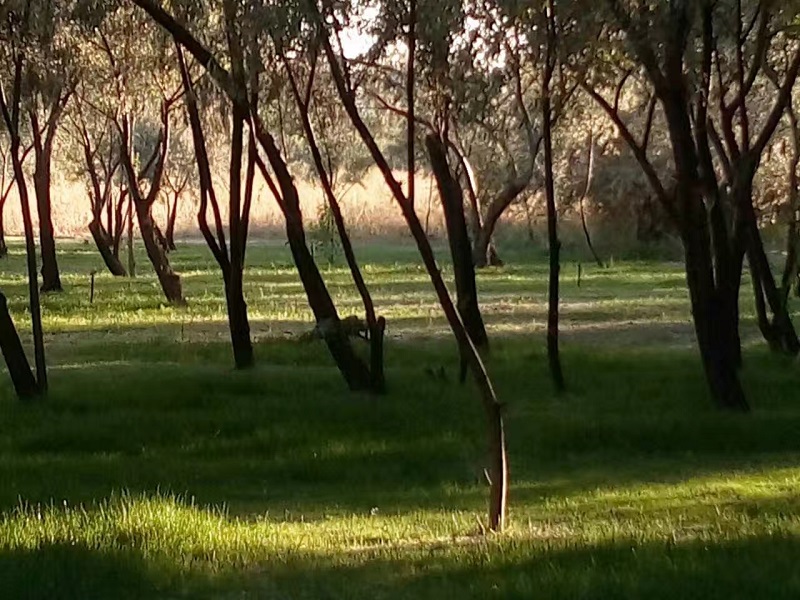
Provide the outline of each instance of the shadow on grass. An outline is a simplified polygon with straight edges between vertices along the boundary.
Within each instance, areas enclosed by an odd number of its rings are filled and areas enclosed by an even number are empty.
[[[156,569],[144,559],[141,553],[129,550],[114,551],[93,549],[81,544],[56,543],[43,545],[37,549],[0,550],[0,585],[3,597],[16,600],[87,600],[117,598],[126,600],[167,597],[160,594],[172,579],[167,569]],[[181,587],[172,585],[176,592]]]
[[[370,550],[347,554],[294,554],[288,557],[264,556],[262,561],[239,570],[227,568],[211,575],[194,566],[169,564],[165,559],[144,558],[141,552],[95,550],[79,545],[47,544],[30,551],[0,551],[0,579],[5,597],[26,600],[48,600],[124,598],[219,598],[366,599],[395,598],[422,599],[458,598],[649,599],[792,599],[800,596],[800,577],[796,568],[800,555],[800,538],[787,534],[768,534],[728,540],[700,540],[647,542],[623,541],[580,545],[570,542],[539,540],[471,541],[460,545],[441,544],[390,550]]]

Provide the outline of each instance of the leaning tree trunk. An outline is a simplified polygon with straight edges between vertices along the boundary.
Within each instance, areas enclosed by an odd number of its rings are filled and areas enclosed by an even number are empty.
[[[457,293],[457,308],[466,329],[476,348],[486,351],[490,346],[484,322],[479,307],[475,271],[465,216],[462,190],[452,173],[448,164],[445,144],[438,135],[428,134],[425,140],[434,175],[436,179],[443,207],[452,259]],[[467,357],[462,354],[460,379],[464,380],[466,375]]]
[[[97,248],[106,266],[111,274],[118,277],[125,277],[127,273],[118,256],[114,254],[114,241],[109,234],[104,228],[99,216],[91,221],[88,228],[95,242]]]
[[[7,300],[4,294],[0,293],[0,347],[17,395],[20,400],[27,400],[36,397],[39,393],[39,387],[32,371],[15,326],[8,309]]]
[[[370,390],[373,383],[369,366],[355,353],[348,336],[343,330],[335,305],[316,264],[314,258],[307,245],[297,189],[286,164],[273,138],[264,128],[256,113],[252,113],[251,120],[256,138],[267,156],[274,171],[279,189],[274,191],[280,198],[279,202],[285,221],[288,243],[311,309],[326,344],[346,382],[351,390]],[[266,180],[268,175],[264,163],[258,162],[259,167]]]
[[[134,202],[140,231],[148,258],[153,266],[166,298],[170,303],[180,306],[186,305],[186,301],[183,295],[180,276],[172,269],[166,252],[159,239],[156,226],[153,220],[151,206],[148,202]]]

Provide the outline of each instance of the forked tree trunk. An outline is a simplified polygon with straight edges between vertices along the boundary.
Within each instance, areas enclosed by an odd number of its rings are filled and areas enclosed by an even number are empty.
[[[364,307],[367,327],[369,333],[370,353],[369,371],[371,391],[378,394],[384,393],[386,389],[383,355],[383,347],[386,323],[385,319],[376,315],[374,303],[359,266],[337,197],[334,190],[330,172],[325,165],[310,118],[310,100],[304,98],[297,81],[285,56],[281,55],[287,72],[293,95],[303,127],[305,137],[310,149],[313,161],[329,206],[351,276],[358,291]],[[413,188],[414,175],[413,150],[413,128],[409,131],[410,141],[408,183]],[[312,89],[316,67],[316,62],[306,85],[307,90]]]
[[[732,297],[733,291],[738,289],[733,280],[736,276],[728,253],[717,250],[717,272],[715,277],[714,259],[712,255],[712,237],[708,214],[700,193],[699,160],[692,134],[692,127],[684,102],[682,84],[678,83],[672,89],[662,91],[662,99],[676,165],[676,196],[682,216],[681,232],[685,253],[685,265],[695,330],[704,370],[714,401],[720,408],[742,411],[749,410],[739,376],[741,353],[738,332],[738,302]],[[720,249],[728,246],[727,231],[720,224],[714,230],[713,247]]]
[[[103,226],[99,218],[91,220],[88,228],[93,238],[97,248],[106,266],[111,274],[118,277],[125,277],[127,273],[118,256],[114,254],[114,242],[109,234]]]
[[[5,295],[0,292],[0,349],[4,358],[18,398],[22,400],[29,400],[39,395],[39,388],[20,340],[19,336],[9,312]]]
[[[476,348],[487,351],[489,347],[489,340],[479,306],[474,264],[464,212],[464,202],[461,188],[451,171],[448,163],[445,144],[437,135],[429,134],[424,138],[443,206],[454,272],[457,294],[457,308],[466,329]],[[461,381],[465,379],[466,371],[467,357],[462,355]]]

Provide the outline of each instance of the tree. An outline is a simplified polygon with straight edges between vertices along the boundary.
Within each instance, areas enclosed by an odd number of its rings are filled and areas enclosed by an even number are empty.
[[[547,349],[551,375],[557,392],[564,392],[565,385],[560,358],[559,347],[559,284],[561,244],[557,232],[557,216],[553,164],[553,157],[551,87],[558,60],[556,44],[558,34],[554,0],[548,0],[545,8],[546,46],[546,54],[541,87],[543,135],[544,143],[544,170],[547,210],[549,259]]]
[[[326,151],[324,156],[316,131],[323,130],[323,135],[331,129],[324,126],[315,128],[312,120],[319,109],[321,101],[319,91],[316,96],[314,92],[318,84],[318,73],[319,51],[315,46],[310,52],[310,63],[305,83],[301,82],[287,55],[286,44],[292,44],[279,33],[273,33],[273,41],[286,73],[291,93],[307,145],[311,153],[314,166],[325,195],[350,273],[364,306],[367,328],[370,344],[370,369],[371,390],[376,393],[382,393],[386,389],[383,356],[383,346],[386,323],[384,317],[377,315],[374,303],[358,263],[346,226],[338,197],[335,191],[335,160],[330,151]],[[298,49],[295,53],[302,54],[303,49]],[[413,165],[410,176],[413,180]]]
[[[222,271],[232,345],[236,367],[242,369],[254,366],[254,357],[246,304],[243,292],[243,277],[250,207],[252,201],[256,154],[255,142],[251,131],[248,137],[247,163],[244,196],[242,201],[242,164],[245,115],[238,111],[233,113],[233,130],[231,134],[231,160],[229,174],[229,223],[230,245],[226,240],[219,207],[211,173],[205,134],[201,122],[196,93],[180,45],[176,46],[184,92],[185,102],[194,144],[194,151],[197,162],[201,198],[198,219],[201,231]],[[215,233],[209,227],[207,217],[209,204],[214,218]]]
[[[48,36],[40,38],[34,26],[39,16],[30,4],[7,3],[0,7],[0,44],[1,60],[10,67],[10,77],[6,80],[0,79],[0,110],[10,141],[10,151],[14,176],[21,206],[25,235],[27,272],[35,357],[37,393],[46,393],[48,386],[38,281],[36,248],[30,208],[30,203],[23,165],[23,156],[20,124],[23,107],[23,77],[29,48],[48,43]],[[23,360],[17,356],[18,345],[10,334],[13,324],[9,329],[10,318],[5,321],[6,343],[10,353],[5,355],[7,361],[22,366]]]
[[[492,530],[501,531],[505,525],[508,475],[504,425],[502,415],[502,407],[497,398],[481,357],[467,331],[442,277],[429,241],[409,199],[394,176],[391,167],[361,115],[356,96],[357,90],[339,38],[335,33],[343,27],[338,12],[329,2],[324,2],[322,10],[314,1],[303,5],[308,12],[310,24],[317,32],[335,84],[337,93],[352,123],[382,174],[387,185],[400,208],[417,246],[440,303],[457,342],[461,355],[467,358],[469,368],[478,386],[483,406],[486,412],[490,454],[488,473],[491,484],[489,514],[489,525]]]
[[[186,305],[179,273],[175,272],[169,260],[162,233],[154,218],[153,208],[160,195],[169,154],[171,130],[171,114],[182,95],[182,87],[176,73],[176,58],[163,48],[166,40],[158,37],[158,30],[147,29],[147,21],[141,21],[136,38],[132,37],[131,22],[138,14],[123,7],[107,13],[93,40],[94,46],[106,61],[113,101],[112,106],[106,106],[107,116],[114,124],[119,145],[120,162],[128,196],[129,259],[133,228],[132,218],[134,211],[147,256],[153,267],[166,299],[171,303],[179,306]],[[133,265],[130,259],[128,271],[133,276]],[[152,114],[157,105],[157,118]]]
[[[223,2],[223,24],[227,45],[227,58],[232,70],[225,69],[216,57],[167,11],[153,0],[133,0],[141,8],[173,37],[176,42],[195,58],[227,96],[234,111],[246,119],[260,150],[264,152],[270,167],[256,154],[256,165],[274,196],[284,216],[289,246],[318,327],[344,379],[352,390],[367,390],[372,384],[369,369],[354,351],[347,335],[342,326],[336,307],[307,245],[297,189],[285,160],[274,138],[266,128],[248,88],[248,71],[242,46],[241,26],[254,25],[254,31],[258,33],[258,11],[242,15],[234,2],[227,0]]]
[[[800,66],[800,51],[794,56],[771,110],[767,111],[759,133],[754,137],[746,100],[762,67],[770,24],[778,15],[775,2],[751,2],[751,17],[746,22],[742,2],[688,2],[642,3],[632,7],[620,0],[606,0],[609,16],[623,35],[634,64],[641,68],[653,94],[648,121],[640,141],[620,118],[618,99],[611,103],[589,84],[584,87],[610,117],[636,157],[656,195],[679,232],[684,246],[687,278],[698,345],[712,396],[720,407],[740,411],[748,408],[738,375],[742,355],[739,334],[739,287],[744,254],[748,254],[756,284],[756,300],[766,295],[774,314],[772,338],[792,352],[796,338],[786,310],[776,301],[772,276],[763,250],[752,201],[752,183],[760,158],[784,111]],[[672,149],[673,173],[668,183],[658,174],[648,155],[648,144],[655,115],[656,102],[660,105]],[[728,62],[723,59],[725,31],[734,31],[734,43],[728,47],[736,58]],[[732,13],[735,24],[732,30],[721,25]],[[632,73],[631,68],[624,75],[616,96]],[[615,31],[603,40],[613,46]],[[711,114],[716,99],[719,115]]]
[[[101,256],[110,273],[115,276],[126,276],[127,272],[119,257],[119,237],[114,237],[114,232],[121,230],[121,213],[125,195],[120,194],[115,208],[115,187],[120,165],[120,143],[111,119],[102,111],[92,106],[92,101],[88,99],[85,86],[81,85],[74,95],[73,109],[68,116],[69,132],[79,150],[80,158],[75,160],[81,165],[80,170],[88,179],[87,188],[91,205],[92,219],[88,226],[90,232]],[[103,223],[104,210],[108,221]]]

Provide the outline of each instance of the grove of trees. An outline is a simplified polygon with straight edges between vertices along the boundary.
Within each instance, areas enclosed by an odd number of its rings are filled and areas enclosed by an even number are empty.
[[[51,205],[53,168],[64,168],[85,183],[91,214],[87,229],[111,275],[134,276],[133,246],[136,229],[167,302],[180,307],[190,301],[171,262],[178,204],[196,200],[198,228],[220,268],[235,366],[243,370],[255,364],[244,286],[251,213],[257,181],[264,184],[283,215],[287,243],[320,334],[350,391],[385,392],[384,335],[386,325],[359,262],[341,204],[341,181],[377,168],[406,224],[455,339],[462,362],[462,378],[471,373],[486,415],[491,530],[504,528],[508,480],[503,410],[487,369],[491,343],[481,312],[476,272],[506,260],[494,239],[499,221],[542,198],[549,251],[548,359],[557,391],[569,388],[569,368],[563,371],[559,351],[560,217],[578,213],[587,246],[601,268],[603,249],[592,240],[593,218],[603,216],[612,227],[620,213],[633,214],[642,240],[671,234],[681,242],[698,351],[712,401],[722,410],[749,410],[741,381],[740,296],[743,275],[751,277],[759,329],[771,351],[796,356],[800,351],[790,303],[800,292],[800,129],[796,107],[800,58],[800,1],[788,0],[304,0],[2,0],[0,18],[0,255],[6,255],[2,211],[13,190],[23,216],[35,356],[32,370],[0,293],[0,345],[19,398],[31,399],[48,391],[40,295],[62,290]],[[366,358],[353,344],[309,241],[309,215],[302,215],[297,178],[316,180],[362,305],[370,345]],[[444,216],[457,296],[452,299],[424,223],[414,178],[424,172],[434,178]],[[785,240],[780,266],[770,258],[763,227],[778,222]],[[167,219],[159,223],[154,206],[166,201]]]

